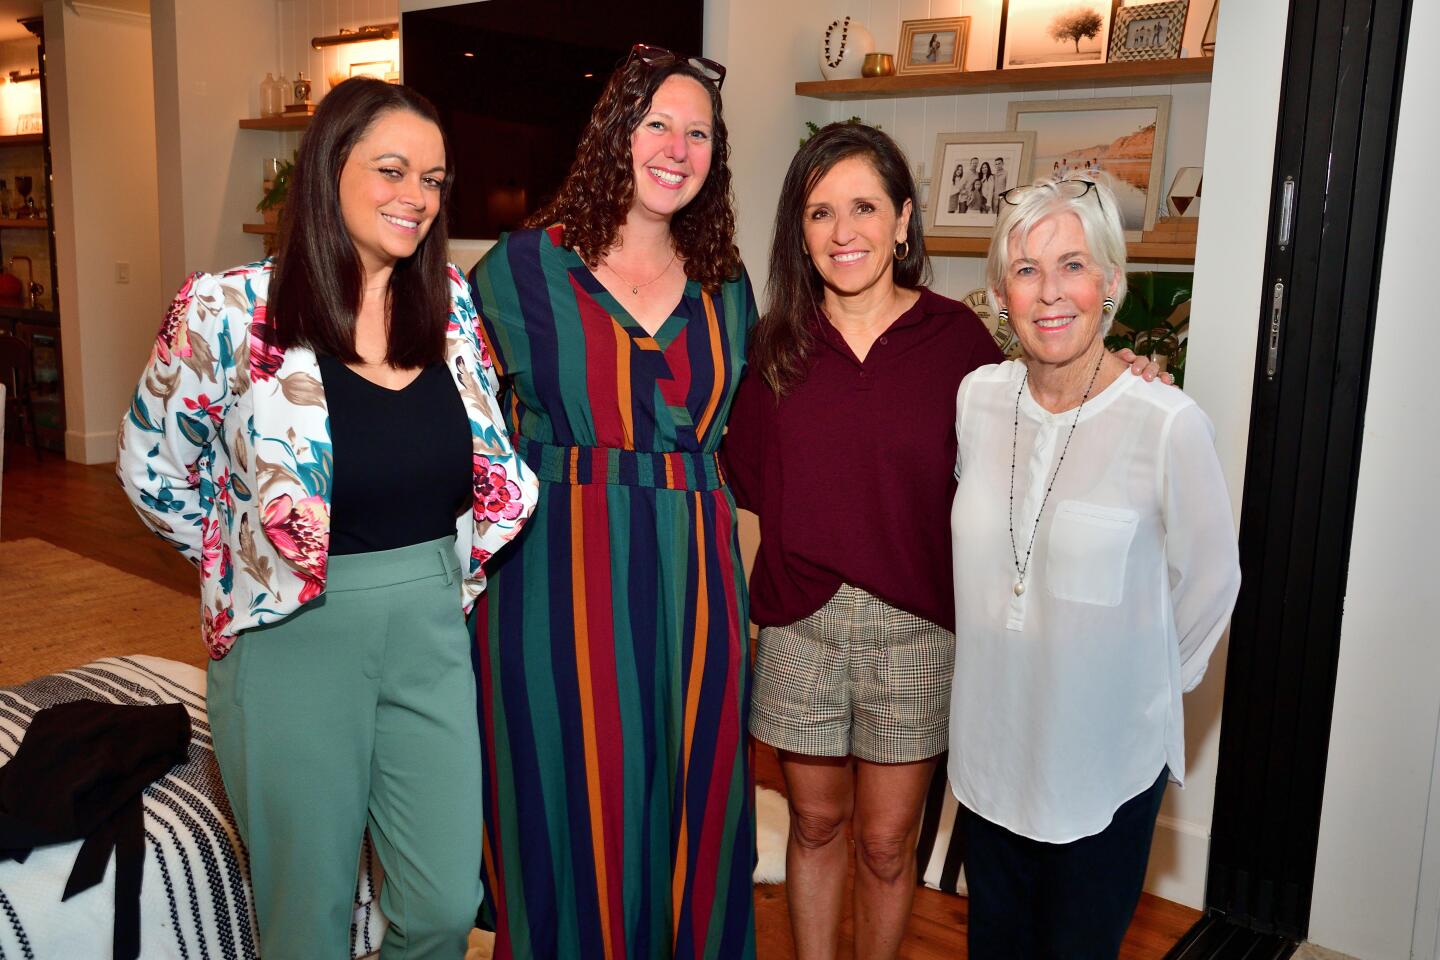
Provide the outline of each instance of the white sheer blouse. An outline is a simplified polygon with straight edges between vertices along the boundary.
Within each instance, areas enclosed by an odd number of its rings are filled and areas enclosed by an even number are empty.
[[[1022,565],[1045,491],[1077,412],[1050,414],[1021,389],[1024,367],[1013,361],[979,368],[964,380],[957,394],[958,486],[951,514],[957,621],[950,727],[949,777],[956,798],[977,814],[1020,835],[1047,842],[1067,842],[1102,831],[1119,806],[1151,785],[1164,765],[1182,785],[1185,771],[1182,694],[1198,684],[1231,612],[1239,587],[1238,555],[1230,505],[1207,416],[1181,391],[1125,373],[1085,404],[1034,538],[1023,594],[1017,594],[1010,524],[1013,441],[1014,540]]]

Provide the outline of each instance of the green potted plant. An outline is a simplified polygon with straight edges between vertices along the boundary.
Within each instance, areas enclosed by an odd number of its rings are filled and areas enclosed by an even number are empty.
[[[255,208],[264,216],[264,222],[272,225],[278,222],[281,209],[287,196],[289,181],[294,169],[294,158],[278,160],[269,186]]]
[[[1106,349],[1130,348],[1140,355],[1152,357],[1166,371],[1174,376],[1176,385],[1183,389],[1193,272],[1133,272],[1127,274],[1128,293],[1105,340]]]

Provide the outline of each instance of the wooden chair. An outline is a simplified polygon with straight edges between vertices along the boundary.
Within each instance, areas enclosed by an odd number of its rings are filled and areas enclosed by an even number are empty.
[[[22,441],[27,433],[37,459],[41,459],[41,450],[35,418],[31,393],[33,382],[33,369],[30,348],[22,339],[10,334],[0,334],[0,380],[7,386],[3,414],[7,418],[11,409],[15,410],[16,422]]]

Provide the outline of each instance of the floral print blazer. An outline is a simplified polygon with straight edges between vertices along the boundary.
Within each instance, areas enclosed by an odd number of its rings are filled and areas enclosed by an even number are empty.
[[[117,475],[143,521],[201,569],[202,634],[212,659],[223,659],[242,630],[282,619],[322,593],[326,583],[333,459],[325,394],[316,355],[305,347],[278,351],[256,335],[265,322],[271,261],[265,260],[215,275],[195,273],[171,304],[119,435]],[[469,417],[472,431],[474,507],[457,522],[457,550],[465,577],[459,601],[467,612],[486,585],[482,563],[517,533],[537,502],[537,479],[515,453],[505,431],[491,359],[476,329],[477,314],[466,283],[453,264],[449,268],[450,308],[445,359]]]

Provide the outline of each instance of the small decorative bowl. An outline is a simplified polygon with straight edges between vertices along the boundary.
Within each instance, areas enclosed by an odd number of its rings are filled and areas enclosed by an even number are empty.
[[[870,53],[865,55],[862,67],[862,76],[867,78],[892,76],[895,72],[894,59],[891,53]]]

